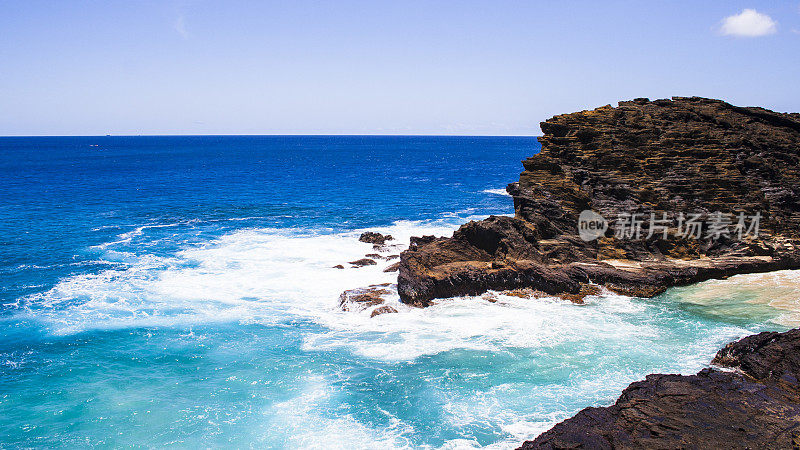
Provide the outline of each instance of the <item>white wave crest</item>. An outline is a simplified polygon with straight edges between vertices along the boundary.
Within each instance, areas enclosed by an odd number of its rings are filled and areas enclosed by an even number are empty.
[[[482,192],[490,194],[498,195],[503,196],[511,196],[506,190],[505,188],[502,188],[498,189],[487,189],[482,191]]]
[[[125,269],[109,269],[96,274],[83,274],[65,278],[50,290],[25,298],[26,314],[32,319],[44,321],[55,334],[71,334],[89,329],[149,326],[161,326],[228,321],[276,323],[298,316],[316,321],[337,311],[338,295],[345,290],[377,283],[396,282],[396,273],[384,273],[383,269],[397,260],[377,259],[377,265],[358,268],[334,269],[337,264],[349,266],[348,262],[376,252],[371,245],[357,240],[361,230],[346,233],[328,234],[292,229],[244,229],[223,236],[202,246],[191,246],[169,257],[118,251],[111,245],[104,246],[103,260],[126,265]],[[460,220],[422,222],[400,221],[388,227],[371,229],[396,236],[392,246],[381,255],[396,255],[407,246],[410,236],[423,234],[450,235]],[[152,226],[148,225],[127,233],[122,240],[126,242],[134,235],[139,235]]]

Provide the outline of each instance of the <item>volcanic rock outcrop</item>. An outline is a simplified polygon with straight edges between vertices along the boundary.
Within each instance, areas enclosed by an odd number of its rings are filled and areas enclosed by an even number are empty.
[[[524,171],[507,189],[514,199],[515,217],[494,217],[465,224],[450,238],[419,237],[402,253],[397,286],[402,301],[424,307],[434,298],[479,294],[487,290],[530,288],[550,294],[576,296],[595,291],[598,284],[625,295],[654,296],[669,287],[738,274],[800,267],[800,114],[777,113],[762,108],[733,106],[722,101],[695,97],[675,97],[670,100],[637,99],[582,112],[556,116],[542,123],[541,152],[523,161]],[[607,228],[595,239],[586,241],[578,231],[579,215],[589,209],[605,219]]]
[[[534,440],[525,442],[520,449],[552,449],[673,448],[697,449],[720,448],[800,448],[800,328],[785,333],[763,332],[730,344],[718,352],[712,363],[735,371],[723,371],[707,368],[692,376],[655,374],[647,376],[646,380],[632,383],[612,406],[599,408],[586,408],[573,417],[560,423]]]
[[[363,233],[359,237],[359,241],[362,242],[383,245],[386,241],[393,240],[393,237],[390,235],[384,235],[380,233],[368,231]]]
[[[384,284],[371,285],[367,287],[348,290],[341,293],[339,299],[339,307],[344,311],[352,311],[357,312],[366,310],[380,305],[384,305],[386,298],[393,293],[395,287],[390,283],[382,283]],[[397,312],[396,309],[390,306],[381,306],[372,310],[372,317],[383,313],[392,312]]]

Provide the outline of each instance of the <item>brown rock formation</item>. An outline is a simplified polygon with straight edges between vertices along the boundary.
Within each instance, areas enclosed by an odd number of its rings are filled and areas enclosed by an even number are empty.
[[[643,381],[632,383],[611,407],[587,408],[531,441],[524,442],[520,449],[629,448],[680,448],[695,449],[720,448],[800,448],[800,328],[784,333],[764,332],[730,344],[718,352],[712,363],[737,370],[731,373],[706,368],[696,375],[650,375]]]
[[[387,305],[385,305],[374,309],[370,314],[370,318],[373,318],[379,315],[385,314],[396,313],[398,312],[395,308]]]
[[[342,310],[347,311],[362,311],[371,307],[384,304],[385,300],[384,296],[391,295],[390,284],[381,284],[379,285],[372,285],[364,288],[350,289],[341,293],[339,299],[339,305]]]
[[[717,100],[676,97],[671,100],[638,99],[592,110],[558,116],[542,123],[542,151],[522,162],[525,170],[507,189],[514,199],[515,218],[495,217],[464,225],[450,238],[414,237],[408,250],[402,253],[398,281],[402,301],[423,306],[436,298],[528,287],[551,294],[579,295],[593,282],[620,293],[639,296],[653,296],[672,286],[743,273],[800,267],[800,114],[782,114],[759,108],[741,108]],[[578,235],[578,217],[583,210],[593,210],[612,223],[623,214],[638,214],[642,222],[639,238],[616,237],[613,226],[597,239],[586,242]],[[695,215],[707,225],[717,211],[730,215],[729,235],[710,236],[707,229],[701,229],[699,240],[686,235],[677,214]],[[739,238],[735,227],[739,213],[744,213],[752,226],[751,216],[760,213],[759,231]],[[657,227],[649,238],[651,213],[656,220],[667,214],[670,226],[665,237]]]
[[[386,267],[383,271],[384,272],[397,272],[399,269],[400,263],[398,262],[396,263],[394,263]]]
[[[388,296],[389,297],[396,293],[396,286],[390,283],[383,283],[355,289],[347,290],[341,293],[339,299],[339,307],[344,311],[361,313],[359,312],[369,311],[371,318],[385,314],[396,313],[399,311],[395,307],[385,304]]]
[[[356,268],[362,267],[370,265],[376,265],[377,263],[373,259],[367,258],[362,258],[354,261],[350,261],[351,267]]]
[[[386,241],[393,240],[393,237],[390,235],[384,235],[380,233],[376,232],[364,232],[359,236],[359,241],[367,243],[373,243],[371,244],[381,245],[385,243]]]

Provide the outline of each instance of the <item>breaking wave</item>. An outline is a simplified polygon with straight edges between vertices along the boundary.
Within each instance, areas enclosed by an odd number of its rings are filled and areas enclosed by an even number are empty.
[[[372,245],[357,241],[362,229],[339,233],[322,230],[262,228],[244,228],[201,243],[189,243],[166,255],[149,252],[149,245],[134,245],[171,225],[148,225],[120,234],[113,242],[97,247],[102,261],[115,263],[114,268],[64,278],[51,289],[22,299],[16,318],[40,323],[52,336],[130,329],[180,330],[180,342],[202,340],[202,346],[221,346],[228,337],[195,334],[194,329],[224,324],[259,328],[266,334],[294,330],[299,338],[294,359],[304,354],[319,367],[298,376],[293,394],[262,406],[258,415],[247,415],[251,442],[286,442],[299,447],[313,447],[323,441],[346,447],[514,447],[586,406],[609,404],[627,384],[651,372],[692,373],[705,366],[719,347],[732,340],[764,328],[760,323],[739,318],[755,312],[782,325],[795,324],[798,304],[798,271],[742,276],[674,290],[657,299],[645,300],[610,294],[589,297],[583,306],[553,298],[525,299],[497,294],[492,302],[480,296],[445,299],[424,310],[403,305],[396,296],[388,300],[399,312],[370,318],[367,312],[344,312],[338,306],[338,296],[343,290],[375,284],[396,282],[396,273],[382,272],[393,260],[376,258],[377,264],[360,268],[333,268],[376,252]],[[450,235],[468,216],[454,214],[432,221],[399,221],[387,226],[368,229],[395,236],[381,256],[397,255],[414,235]],[[349,399],[365,384],[376,383],[376,379],[357,374],[366,368],[391,386],[424,390],[419,395],[436,415],[418,422],[415,410],[402,407],[409,394],[370,389],[358,401]],[[9,371],[27,363],[23,354],[0,355]],[[255,371],[251,377],[269,385],[287,374]],[[438,423],[442,429],[429,436],[428,423]],[[250,350],[248,358],[259,359],[258,350]],[[730,307],[732,297],[739,309]]]

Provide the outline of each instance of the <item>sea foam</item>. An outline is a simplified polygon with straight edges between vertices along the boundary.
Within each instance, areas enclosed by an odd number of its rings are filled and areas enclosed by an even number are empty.
[[[503,196],[511,196],[509,195],[505,188],[500,188],[496,189],[487,189],[482,191],[482,192],[490,194],[498,195]]]
[[[245,229],[232,232],[200,245],[189,245],[169,256],[159,256],[145,252],[134,252],[123,245],[150,229],[168,226],[146,225],[121,234],[118,239],[98,247],[102,252],[100,260],[120,267],[93,274],[82,274],[64,278],[51,289],[25,298],[25,310],[32,319],[44,321],[54,334],[69,334],[92,329],[151,326],[164,326],[225,321],[276,323],[298,316],[314,320],[323,320],[337,309],[338,296],[344,290],[376,283],[396,282],[396,273],[384,273],[383,269],[396,260],[377,259],[378,265],[357,268],[337,269],[333,267],[375,252],[370,244],[359,242],[357,238],[363,230],[341,233],[332,233],[295,229]],[[450,219],[423,222],[399,221],[390,226],[372,229],[394,235],[393,247],[384,255],[397,254],[405,248],[411,235],[425,234],[448,235],[456,228],[458,220]]]
[[[340,233],[298,229],[250,228],[231,232],[199,244],[191,243],[165,257],[121,243],[101,247],[101,257],[120,266],[113,269],[67,277],[47,291],[25,298],[17,316],[40,323],[55,335],[127,328],[178,327],[186,340],[200,339],[191,327],[219,323],[238,323],[260,327],[292,327],[298,323],[314,324],[302,330],[298,350],[326,362],[329,355],[350,354],[357,366],[377,367],[396,383],[423,384],[431,406],[441,409],[441,426],[457,432],[434,446],[445,448],[478,447],[492,441],[491,447],[508,448],[543,431],[589,404],[607,404],[629,383],[651,372],[692,373],[705,366],[719,347],[758,328],[717,319],[705,321],[681,309],[686,303],[669,296],[661,299],[643,300],[608,293],[589,297],[583,306],[555,298],[526,299],[494,293],[495,302],[476,296],[438,300],[428,308],[413,308],[400,303],[396,295],[387,301],[399,312],[371,318],[368,312],[343,312],[338,306],[338,296],[344,290],[381,283],[395,283],[397,274],[382,272],[392,262],[380,258],[374,266],[339,269],[332,268],[375,252],[371,245],[357,241],[362,229]],[[408,447],[420,442],[420,432],[401,409],[371,412],[378,426],[349,412],[337,413],[344,403],[340,379],[308,373],[295,395],[270,404],[263,413],[265,426],[250,431],[263,434],[263,442],[287,442],[300,448],[334,440],[342,447]],[[436,221],[401,221],[371,230],[394,235],[397,246],[385,256],[405,249],[411,235],[450,235],[467,217],[452,215]],[[134,228],[135,238],[144,240],[159,228]],[[793,287],[795,272],[762,283],[776,281]],[[495,430],[496,438],[473,436],[471,429]],[[419,370],[403,374],[408,364]]]

